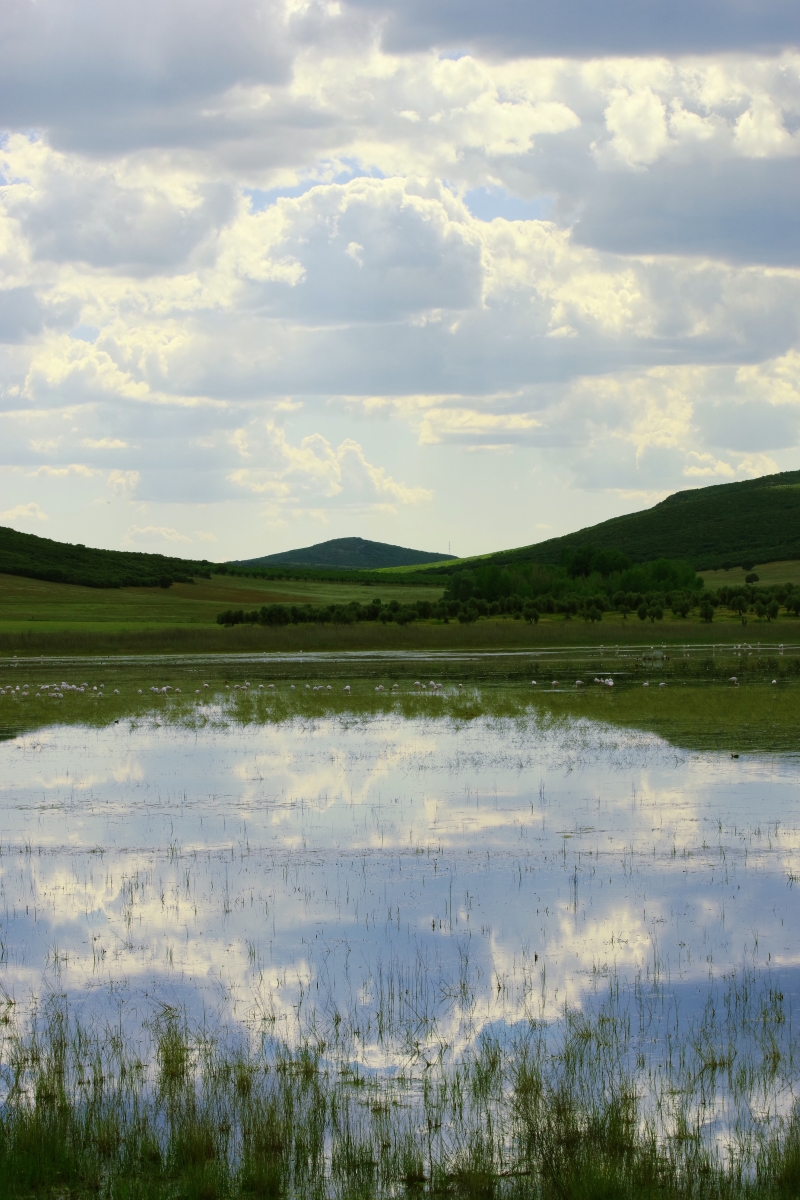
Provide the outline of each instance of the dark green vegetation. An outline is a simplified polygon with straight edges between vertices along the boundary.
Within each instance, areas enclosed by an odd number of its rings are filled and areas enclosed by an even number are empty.
[[[266,604],[257,609],[226,609],[217,615],[217,623],[226,627],[249,624],[277,628],[292,625],[349,625],[364,622],[406,626],[418,621],[446,624],[456,620],[464,626],[480,621],[520,620],[535,625],[544,617],[569,621],[575,617],[593,625],[611,614],[627,623],[630,619],[654,625],[670,614],[674,620],[685,621],[691,616],[707,625],[720,619],[769,624],[780,617],[800,617],[800,586],[793,583],[761,585],[757,573],[749,574],[745,583],[724,585],[715,591],[704,591],[704,582],[687,563],[665,560],[633,565],[622,556],[584,547],[563,568],[521,563],[503,567],[491,562],[467,567],[449,576],[441,600],[408,597],[404,603],[395,598],[384,604],[381,598],[315,605]]]
[[[356,1057],[362,1035],[342,1014],[316,1014],[312,1029],[290,1046],[272,1037],[268,1022],[251,1040],[219,1041],[206,1029],[190,1030],[179,1012],[164,1008],[153,1017],[147,1046],[116,1029],[97,1035],[75,1024],[65,1003],[54,997],[25,1035],[9,1024],[1,1047],[5,1099],[0,1110],[0,1194],[9,1200],[31,1197],[105,1197],[126,1200],[219,1200],[228,1197],[298,1200],[374,1200],[402,1196],[435,1196],[471,1200],[791,1200],[800,1189],[800,1125],[792,1109],[784,1116],[776,1097],[792,1092],[798,1081],[785,1000],[780,991],[748,975],[709,989],[707,1007],[681,1032],[675,1031],[666,1061],[654,1047],[665,990],[654,982],[639,989],[630,1012],[613,993],[592,1017],[573,1010],[551,1024],[531,1016],[501,1036],[486,1032],[457,1057],[442,1043],[423,1052],[429,1031],[412,975],[389,979],[380,1009],[385,1038],[408,1028],[407,1052],[394,1075],[363,1070]],[[468,984],[464,995],[454,991],[454,1005],[469,1005]]]
[[[557,644],[579,641],[585,636],[564,629],[576,619],[592,627],[598,640],[645,641],[655,635],[670,640],[708,640],[702,627],[714,623],[714,637],[731,640],[742,632],[716,627],[750,624],[759,629],[780,621],[779,639],[800,636],[800,581],[794,564],[781,579],[780,560],[800,553],[800,471],[675,494],[652,509],[537,545],[475,559],[378,569],[388,555],[417,553],[357,539],[341,539],[310,548],[324,565],[304,566],[278,555],[246,565],[197,562],[136,553],[90,550],[0,528],[0,568],[6,579],[24,577],[69,585],[50,603],[24,602],[11,613],[3,598],[12,592],[0,576],[0,653],[180,651],[314,649],[417,648]],[[80,589],[115,589],[102,615]],[[366,569],[340,565],[355,547]],[[730,572],[731,565],[743,568],[715,587],[714,568]],[[753,565],[769,560],[769,570],[761,580]],[[602,632],[610,621],[622,623],[621,630]],[[131,588],[140,590],[141,602],[133,603]],[[211,592],[220,601],[209,611]],[[456,622],[463,632],[445,631]],[[695,573],[706,567],[706,582]]]
[[[308,547],[241,561],[233,565],[248,567],[280,566],[284,565],[367,570],[414,565],[449,560],[454,556],[415,550],[356,537],[334,539]]]
[[[0,573],[95,588],[106,588],[170,586],[174,581],[190,582],[195,575],[209,578],[212,564],[206,561],[192,561],[155,554],[101,550],[54,541],[0,526]]]
[[[564,564],[585,547],[626,556],[633,563],[643,563],[662,558],[687,561],[699,571],[799,558],[800,554],[800,470],[745,481],[677,492],[649,509],[618,517],[564,536],[523,547],[485,556],[485,561],[502,566],[528,561],[553,566]],[[428,569],[440,574],[456,568],[445,567]]]

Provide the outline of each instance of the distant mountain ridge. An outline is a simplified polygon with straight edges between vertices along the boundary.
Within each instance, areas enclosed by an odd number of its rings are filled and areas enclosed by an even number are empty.
[[[388,567],[409,566],[452,560],[454,555],[421,551],[357,537],[333,539],[304,548],[238,561],[232,565],[244,567],[299,566],[359,570],[374,570]]]

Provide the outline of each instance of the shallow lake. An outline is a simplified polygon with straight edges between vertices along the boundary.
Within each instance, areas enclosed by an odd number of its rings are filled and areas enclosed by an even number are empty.
[[[780,989],[790,1008],[798,995],[800,867],[800,760],[793,755],[684,749],[664,737],[582,712],[485,703],[473,694],[468,719],[445,702],[464,703],[455,681],[423,699],[405,664],[394,672],[417,707],[360,707],[346,698],[336,711],[313,710],[314,692],[280,677],[270,696],[252,701],[220,683],[193,697],[203,667],[182,688],[192,705],[130,685],[132,700],[109,717],[32,715],[0,745],[1,986],[20,1011],[54,992],[65,994],[78,1015],[136,1025],[163,1007],[186,1012],[192,1022],[271,1029],[291,1042],[324,1024],[346,1024],[353,1056],[367,1066],[390,1068],[407,1054],[456,1053],[484,1030],[510,1028],[521,1019],[554,1020],[569,1006],[590,1007],[609,994],[653,992],[687,1020],[704,1008],[711,990],[745,974]],[[65,708],[86,698],[62,688],[55,699],[40,684],[54,672],[43,667],[26,702]],[[59,684],[89,671],[58,669]],[[377,685],[369,678],[361,690],[374,698]]]

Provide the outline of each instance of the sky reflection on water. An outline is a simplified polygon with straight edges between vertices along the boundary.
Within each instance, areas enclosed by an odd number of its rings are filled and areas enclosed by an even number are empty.
[[[296,719],[279,725],[220,724],[202,731],[130,720],[101,730],[80,726],[51,728],[0,744],[2,987],[21,1005],[52,990],[66,991],[83,1014],[145,1011],[162,1002],[238,1023],[265,1020],[289,1036],[301,1025],[347,1015],[358,1032],[360,1057],[367,1062],[388,1062],[413,1022],[455,1047],[488,1023],[554,1014],[608,989],[609,979],[662,981],[701,1003],[710,979],[747,966],[795,978],[800,952],[796,917],[800,883],[800,763],[794,759],[682,753],[655,736],[610,729],[590,720],[411,720],[385,715],[363,719]]]

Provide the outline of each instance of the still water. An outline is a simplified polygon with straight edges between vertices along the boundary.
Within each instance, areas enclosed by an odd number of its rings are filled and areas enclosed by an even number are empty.
[[[682,751],[663,738],[579,716],[556,719],[534,710],[515,716],[402,715],[398,712],[294,714],[277,721],[239,720],[224,694],[206,697],[207,724],[170,720],[167,707],[104,725],[42,723],[0,743],[0,985],[19,1012],[56,991],[84,1018],[136,1023],[164,1005],[184,1011],[191,1019],[249,1028],[265,1022],[289,1040],[308,1034],[317,1022],[346,1020],[355,1034],[354,1052],[365,1065],[389,1067],[409,1041],[457,1050],[482,1031],[527,1018],[550,1019],[616,989],[658,985],[691,1013],[726,976],[747,971],[778,982],[793,1004],[800,966],[800,760],[794,756]]]

